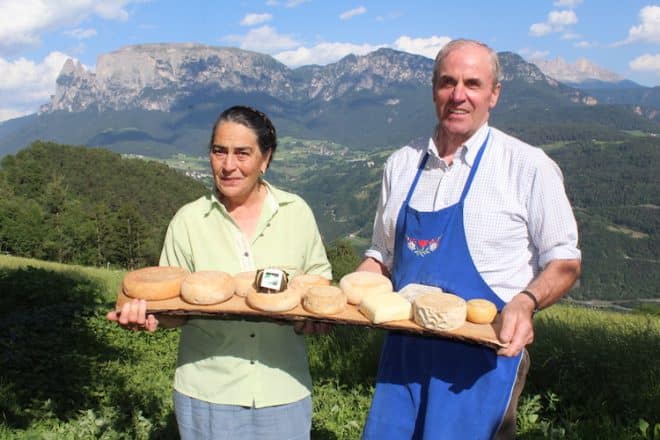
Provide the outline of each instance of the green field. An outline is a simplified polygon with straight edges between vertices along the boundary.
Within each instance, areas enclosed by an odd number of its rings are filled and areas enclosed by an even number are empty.
[[[178,330],[160,330],[154,334],[127,332],[105,320],[105,314],[112,306],[123,272],[50,263],[0,255],[0,439],[177,439],[171,399],[171,383],[178,341]],[[622,313],[594,310],[561,304],[539,314],[536,319],[536,341],[530,348],[532,367],[519,409],[518,432],[520,439],[552,438],[579,439],[660,439],[660,315],[656,313]],[[356,327],[338,327],[328,336],[308,338],[309,354],[314,384],[313,439],[358,439],[368,410],[383,332]]]

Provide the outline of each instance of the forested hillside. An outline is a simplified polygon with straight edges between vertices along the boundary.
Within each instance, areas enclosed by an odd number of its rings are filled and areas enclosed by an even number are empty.
[[[111,265],[129,268],[155,263],[159,254],[164,231],[168,221],[180,206],[205,192],[203,185],[160,163],[123,158],[118,154],[104,150],[37,142],[13,156],[6,156],[0,163],[0,250],[6,253],[61,262],[100,266]]]
[[[211,182],[200,183],[162,164],[138,159],[128,159],[104,150],[36,142],[14,156],[6,156],[0,163],[0,249],[6,253],[55,261],[101,266],[108,264],[128,268],[156,264],[167,223],[177,209],[206,191]],[[548,144],[543,146],[562,168],[568,193],[576,212],[584,261],[580,286],[569,293],[570,298],[581,300],[598,298],[613,301],[628,301],[640,298],[660,298],[660,248],[659,244],[660,208],[660,152],[656,136],[618,132],[614,135],[593,133],[597,138]],[[383,162],[393,148],[385,148],[378,151],[353,149],[326,141],[304,141],[284,137],[266,177],[271,183],[299,194],[309,202],[315,214],[325,241],[329,245],[340,239],[349,240],[329,250],[345,253],[353,266],[362,248],[368,244],[379,191]],[[184,169],[208,173],[208,162],[203,157],[189,158],[182,156],[169,164],[183,164]],[[357,251],[348,253],[347,242]],[[567,140],[573,136],[565,126]]]

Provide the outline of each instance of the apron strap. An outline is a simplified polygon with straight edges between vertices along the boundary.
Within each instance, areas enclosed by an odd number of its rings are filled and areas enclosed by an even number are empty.
[[[458,203],[464,202],[469,190],[475,175],[484,152],[490,136],[490,129],[476,156],[469,175]]]
[[[422,172],[425,168],[429,155],[428,150],[419,164],[417,172],[408,192],[407,196],[404,202],[404,205],[408,205]]]

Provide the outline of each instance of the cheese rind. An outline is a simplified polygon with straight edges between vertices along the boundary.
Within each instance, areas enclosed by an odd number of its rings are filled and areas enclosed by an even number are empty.
[[[233,276],[235,289],[235,294],[242,297],[247,297],[248,294],[252,292],[256,292],[255,282],[256,276],[256,271],[248,271],[239,273]]]
[[[335,286],[312,286],[307,292],[303,298],[303,307],[307,310],[313,313],[328,315],[338,314],[346,308],[347,302],[346,296],[341,289]]]
[[[373,323],[378,324],[391,321],[404,320],[409,320],[411,316],[412,307],[410,302],[396,293],[392,292],[387,293],[373,294],[364,298],[357,309]]]
[[[405,286],[400,290],[398,291],[399,295],[400,295],[412,303],[416,297],[428,293],[444,293],[444,291],[439,287],[413,283]]]
[[[415,297],[413,304],[413,318],[416,323],[425,328],[436,330],[450,330],[455,329],[461,326],[465,323],[467,312],[467,305],[464,299],[452,294],[442,293],[429,293]]]
[[[227,273],[219,271],[199,271],[190,274],[184,278],[181,284],[181,296],[183,300],[191,304],[200,305],[209,305],[221,303],[230,299],[233,295],[235,290],[234,283],[234,279]]]
[[[313,274],[301,274],[293,277],[290,282],[289,285],[290,288],[299,290],[301,297],[305,295],[311,287],[316,286],[326,286],[330,285],[330,280],[319,275]]]
[[[467,320],[477,324],[488,324],[493,322],[497,314],[497,309],[494,303],[485,299],[472,299],[467,302]]]
[[[363,299],[372,294],[392,292],[393,288],[391,280],[385,276],[379,273],[363,271],[359,271],[345,274],[339,282],[339,286],[346,295],[349,304],[359,305]]]
[[[126,274],[122,281],[122,291],[129,297],[148,300],[161,300],[173,298],[179,296],[180,292],[181,282],[190,272],[185,269],[179,267],[161,266],[154,266],[135,270]]]
[[[251,308],[262,311],[276,313],[288,311],[300,304],[300,295],[298,290],[290,288],[282,292],[276,293],[261,293],[256,291],[248,293],[246,297],[246,302]]]

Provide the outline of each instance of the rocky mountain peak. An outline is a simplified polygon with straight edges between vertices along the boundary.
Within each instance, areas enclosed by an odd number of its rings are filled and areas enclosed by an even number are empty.
[[[594,64],[585,58],[581,58],[570,64],[560,57],[550,60],[534,60],[533,62],[547,75],[560,81],[570,83],[580,83],[586,81],[595,80],[607,82],[619,82],[625,79],[617,74],[600,67]]]

